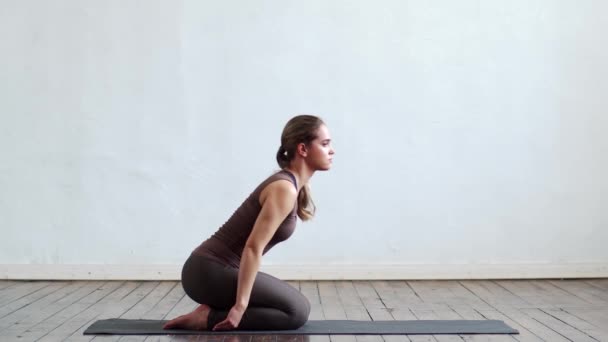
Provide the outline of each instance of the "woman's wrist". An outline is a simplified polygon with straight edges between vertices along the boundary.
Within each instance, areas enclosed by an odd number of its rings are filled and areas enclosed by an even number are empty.
[[[240,312],[244,312],[246,309],[248,305],[246,303],[240,302],[238,302],[234,305],[235,309],[236,309],[240,311]]]

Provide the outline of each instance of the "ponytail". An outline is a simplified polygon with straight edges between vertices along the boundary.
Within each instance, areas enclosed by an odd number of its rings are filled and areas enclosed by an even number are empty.
[[[299,218],[303,221],[310,220],[314,216],[316,209],[311,197],[310,192],[309,184],[305,184],[300,190],[298,197],[298,205],[297,214]]]
[[[285,168],[289,165],[290,159],[287,154],[287,152],[283,146],[281,145],[278,150],[276,155],[276,159],[278,164],[281,169]]]
[[[299,143],[303,143],[307,145],[317,137],[317,131],[323,123],[322,119],[313,115],[298,115],[288,121],[283,130],[281,137],[281,145],[276,154],[276,159],[278,164],[281,169],[287,168],[296,155],[296,148]],[[316,208],[312,200],[308,184],[305,184],[300,190],[297,198],[298,204],[297,216],[303,221],[310,220],[314,215]]]

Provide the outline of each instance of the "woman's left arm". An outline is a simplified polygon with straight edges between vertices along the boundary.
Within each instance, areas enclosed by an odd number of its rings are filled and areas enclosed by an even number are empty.
[[[294,204],[297,198],[297,193],[291,182],[282,180],[271,183],[262,193],[260,197],[262,208],[256,220],[252,231],[244,247],[240,263],[236,298],[236,302],[230,311],[226,319],[213,327],[213,330],[226,330],[233,329],[237,327],[248,305],[251,293],[256,276],[261,264],[262,255],[264,249],[275,233],[281,223],[291,212]]]

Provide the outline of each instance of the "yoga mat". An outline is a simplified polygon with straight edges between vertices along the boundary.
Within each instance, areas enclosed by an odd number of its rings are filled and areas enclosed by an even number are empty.
[[[238,335],[246,334],[251,335],[282,335],[286,334],[293,335],[357,335],[361,334],[370,335],[434,334],[517,334],[518,331],[510,327],[500,320],[418,320],[396,321],[366,321],[344,320],[310,320],[303,326],[296,330],[263,330],[247,331],[243,330],[217,331],[182,330],[178,329],[165,330],[161,328],[166,321],[160,320],[144,320],[108,319],[96,321],[84,331],[84,335],[105,334],[124,335]]]

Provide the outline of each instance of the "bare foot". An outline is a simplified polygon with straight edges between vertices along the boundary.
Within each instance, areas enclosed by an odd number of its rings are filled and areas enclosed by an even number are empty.
[[[210,310],[210,306],[202,304],[190,313],[175,318],[166,323],[163,327],[163,329],[176,329],[199,330],[207,330],[207,320]]]

